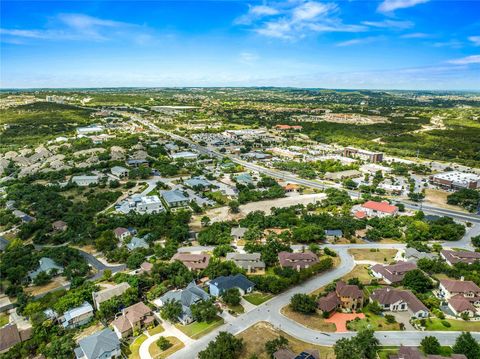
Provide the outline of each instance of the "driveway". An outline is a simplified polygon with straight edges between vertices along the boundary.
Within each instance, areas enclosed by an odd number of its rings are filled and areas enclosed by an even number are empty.
[[[410,330],[415,330],[415,329],[410,323],[411,313],[408,311],[406,311],[394,312],[387,311],[383,313],[393,315],[398,323],[403,323],[404,325],[405,330],[409,331]]]

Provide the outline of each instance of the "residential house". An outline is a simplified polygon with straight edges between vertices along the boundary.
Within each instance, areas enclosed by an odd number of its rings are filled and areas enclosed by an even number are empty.
[[[182,312],[178,318],[179,322],[185,325],[190,323],[194,320],[190,309],[191,305],[196,304],[202,301],[210,299],[210,295],[192,281],[185,289],[178,289],[169,291],[159,298],[154,300],[153,302],[157,307],[161,307],[170,301],[179,301],[182,306]]]
[[[222,276],[218,277],[210,281],[209,285],[210,293],[211,295],[216,297],[222,295],[226,291],[233,288],[237,288],[242,296],[243,295],[252,292],[255,284],[249,280],[242,274],[236,274],[238,275]]]
[[[455,315],[460,316],[465,315],[469,317],[473,317],[480,312],[480,287],[471,281],[442,279],[439,284],[438,297],[443,300],[446,300],[449,307]]]
[[[63,267],[58,265],[51,259],[47,257],[42,257],[39,261],[39,266],[36,270],[28,272],[28,276],[32,281],[42,272],[44,272],[50,275],[57,274],[59,274],[63,272]]]
[[[181,253],[177,253],[170,259],[173,261],[177,260],[181,262],[191,271],[201,270],[206,269],[208,265],[210,260],[210,256],[206,254],[201,254]]]
[[[91,304],[85,301],[81,306],[68,310],[64,314],[59,320],[63,327],[69,329],[77,327],[85,324],[89,322],[93,318],[94,312],[93,308]]]
[[[129,175],[129,171],[127,168],[120,166],[115,166],[111,168],[111,174],[115,176],[121,178],[127,177]]]
[[[447,250],[442,250],[439,255],[446,261],[448,265],[452,266],[457,263],[462,263],[471,264],[477,261],[480,261],[480,252],[459,251]]]
[[[327,240],[336,240],[343,237],[343,233],[342,230],[338,229],[328,229],[324,231]]]
[[[436,253],[431,253],[418,251],[417,249],[409,247],[407,247],[405,251],[405,255],[404,257],[408,262],[412,262],[416,263],[420,259],[428,259],[433,260],[437,258],[438,257]]]
[[[121,339],[125,338],[131,335],[135,332],[154,324],[155,319],[152,313],[151,309],[142,302],[139,302],[122,310],[122,315],[117,317],[111,324],[118,338]]]
[[[119,296],[120,296],[126,292],[130,287],[129,283],[123,282],[119,284],[118,284],[106,289],[101,290],[97,292],[93,292],[92,295],[94,303],[95,309],[99,310],[100,308],[101,303],[102,303],[114,297]]]
[[[187,206],[189,203],[190,199],[184,195],[184,194],[181,190],[177,189],[174,190],[164,191],[161,192],[163,198],[167,204],[169,208],[174,208]]]
[[[120,342],[116,334],[111,329],[107,328],[79,340],[79,346],[75,350],[76,359],[104,359],[121,358],[121,349]]]
[[[247,232],[248,228],[242,227],[234,227],[232,228],[231,229],[231,236],[232,236],[234,240],[238,240],[242,239],[246,232]]]
[[[305,350],[298,354],[295,354],[294,352],[287,348],[282,348],[273,353],[273,358],[276,359],[320,359],[320,355],[318,351],[319,350]]]
[[[251,175],[247,173],[243,173],[236,175],[234,178],[235,181],[240,184],[246,186],[250,184],[253,184],[253,180]]]
[[[73,176],[71,177],[71,181],[79,186],[88,186],[92,184],[97,184],[99,181],[99,176],[95,175],[88,176],[86,175],[79,175],[77,176]]]
[[[294,269],[298,271],[308,268],[314,264],[318,263],[318,257],[313,253],[308,251],[301,253],[292,253],[284,251],[278,253],[278,257],[281,268],[290,268]]]
[[[286,194],[287,193],[294,193],[298,192],[298,191],[300,187],[299,185],[290,183],[287,183],[283,188]]]
[[[136,168],[141,167],[148,167],[149,165],[149,161],[146,159],[137,159],[131,158],[126,161],[126,163],[128,166]]]
[[[129,237],[130,237],[131,233],[130,232],[127,228],[119,227],[118,227],[113,231],[115,236],[118,240],[123,241]]]
[[[140,248],[146,249],[150,248],[149,247],[148,243],[146,242],[144,238],[137,237],[133,237],[127,244],[126,246],[129,251],[132,251],[136,249],[142,249]]]
[[[170,157],[175,160],[180,159],[189,160],[193,160],[197,159],[199,155],[196,153],[189,151],[184,151],[180,152],[172,153],[171,152]]]
[[[194,177],[184,181],[184,184],[189,187],[192,188],[198,188],[207,189],[211,187],[212,187],[212,185],[209,181],[202,177]]]
[[[372,274],[377,278],[382,279],[385,283],[389,284],[398,283],[402,281],[404,277],[407,272],[418,268],[415,262],[408,262],[400,261],[395,264],[391,265],[387,265],[385,266],[380,264],[376,264],[371,267]]]
[[[66,222],[59,220],[52,223],[52,227],[53,231],[58,232],[67,230],[68,226]]]
[[[400,290],[389,287],[383,287],[374,291],[369,300],[378,302],[381,306],[383,310],[395,312],[400,311],[409,311],[411,315],[416,318],[426,318],[429,314],[428,308],[409,290]]]
[[[414,347],[400,346],[398,353],[389,355],[389,359],[468,359],[464,354],[453,354],[447,357],[445,356],[427,354],[429,355],[424,355],[420,352],[418,348]]]
[[[239,267],[247,271],[247,273],[256,273],[260,274],[264,273],[266,265],[261,259],[261,253],[241,253],[231,252],[226,254],[226,259],[232,261]]]
[[[17,324],[11,323],[0,328],[0,353],[3,353],[7,351],[13,346],[19,343],[27,340],[31,338],[32,332],[32,327],[27,328],[22,330],[18,328]]]
[[[356,285],[349,285],[342,281],[337,281],[335,291],[329,292],[326,297],[321,297],[317,302],[318,308],[324,312],[330,313],[332,311],[341,308],[346,311],[349,312],[355,311],[363,307],[364,299],[363,291]]]
[[[140,266],[140,271],[143,273],[147,273],[149,274],[151,272],[153,268],[153,264],[149,262],[143,262]]]

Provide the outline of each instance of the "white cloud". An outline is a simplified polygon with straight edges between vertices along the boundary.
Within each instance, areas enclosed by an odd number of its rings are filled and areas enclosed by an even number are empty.
[[[41,29],[0,29],[0,34],[7,36],[9,40],[22,38],[27,39],[62,40],[84,40],[103,41],[108,40],[115,36],[125,39],[141,39],[140,35],[147,35],[143,33],[144,29],[137,25],[123,22],[89,16],[84,14],[59,14],[48,23],[48,27]]]
[[[337,14],[339,10],[338,6],[333,3],[324,3],[313,1],[290,0],[286,2],[279,2],[266,6],[264,5],[260,6],[250,7],[248,13],[235,20],[235,24],[252,25],[255,32],[263,36],[285,39],[295,39],[305,37],[308,33],[331,32],[359,32],[368,30],[366,25],[344,24]]]
[[[240,62],[244,63],[245,64],[251,64],[255,62],[259,59],[259,56],[257,54],[250,52],[241,52],[239,58],[240,56]]]
[[[413,27],[414,26],[413,22],[409,21],[399,21],[387,19],[386,20],[380,21],[363,21],[362,24],[372,27],[380,28],[399,29],[408,29]]]
[[[427,38],[431,36],[431,35],[424,33],[416,32],[418,33],[411,33],[402,35],[401,38],[410,39],[414,39]]]
[[[473,55],[462,58],[456,59],[455,59],[448,61],[448,63],[458,65],[478,64],[480,64],[480,55]]]
[[[469,39],[468,40],[472,42],[476,46],[480,46],[480,36],[471,36],[467,38]]]
[[[384,0],[379,6],[377,10],[382,13],[390,13],[398,9],[400,9],[412,7],[417,5],[420,4],[428,2],[430,0]]]
[[[345,47],[349,46],[365,44],[374,42],[380,39],[382,37],[366,37],[364,38],[354,39],[341,42],[337,43],[336,46],[339,47]]]

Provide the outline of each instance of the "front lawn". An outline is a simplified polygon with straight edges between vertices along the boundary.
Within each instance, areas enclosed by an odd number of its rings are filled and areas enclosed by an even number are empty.
[[[244,313],[245,311],[242,305],[240,304],[235,306],[231,305],[228,305],[228,311],[233,315],[238,315]]]
[[[9,317],[8,315],[4,313],[0,313],[0,327],[2,327],[7,324],[9,323]]]
[[[209,323],[205,322],[196,322],[186,325],[176,324],[176,327],[185,334],[193,339],[198,339],[203,336],[210,332],[216,328],[224,324],[224,319],[218,316],[216,319]]]
[[[166,358],[171,355],[185,346],[184,343],[177,338],[175,337],[170,336],[165,338],[173,345],[169,348],[167,350],[163,351],[159,348],[156,342],[154,342],[150,345],[149,349],[149,353],[153,359],[162,359]]]
[[[148,330],[148,333],[151,337],[152,336],[156,334],[162,333],[164,330],[164,329],[160,324],[158,325],[157,326],[153,328]]]
[[[254,292],[255,293],[246,294],[243,298],[247,301],[254,305],[259,305],[272,298],[274,296],[273,295],[268,293]]]
[[[306,327],[323,332],[336,332],[336,327],[334,323],[326,322],[324,318],[320,314],[316,313],[309,315],[304,314],[296,312],[291,309],[289,304],[281,309],[281,313],[290,319]]]
[[[130,346],[130,350],[131,354],[129,355],[129,359],[140,359],[139,350],[139,349],[141,345],[147,338],[148,337],[144,334],[142,334],[134,340],[132,344]]]
[[[376,331],[400,331],[400,325],[398,322],[392,323],[388,323],[384,317],[380,315],[377,315],[367,311],[363,314],[365,314],[365,319],[357,319],[350,321],[347,325],[348,330],[357,331],[364,329],[372,329]]]
[[[436,318],[430,318],[426,320],[426,330],[439,331],[463,331],[480,332],[480,321],[467,321],[448,319],[443,320]],[[444,325],[448,322],[450,326]]]

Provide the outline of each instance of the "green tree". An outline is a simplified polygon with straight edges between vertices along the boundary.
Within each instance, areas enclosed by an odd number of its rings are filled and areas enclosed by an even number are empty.
[[[441,347],[439,342],[437,338],[433,336],[426,336],[426,337],[422,339],[421,344],[422,351],[426,354],[432,354],[436,355],[441,353],[440,352]]]
[[[230,201],[228,205],[229,205],[230,211],[233,213],[239,213],[239,207],[240,205],[238,201],[234,200],[233,200],[231,201]]]
[[[232,306],[236,306],[240,304],[241,300],[241,296],[239,290],[236,288],[231,288],[223,293],[222,296],[223,301],[227,304]]]
[[[475,247],[480,248],[480,235],[477,236],[473,237],[472,236],[471,241],[472,243]]]
[[[225,332],[220,332],[215,339],[208,344],[207,348],[199,353],[199,359],[236,359],[240,358],[240,354],[243,348],[243,343],[242,339],[237,338],[233,335],[229,333]]]
[[[191,305],[190,309],[191,309],[192,316],[196,321],[203,322],[210,322],[216,318],[217,312],[217,308],[214,304],[213,299],[201,301],[195,304]]]
[[[315,299],[307,294],[306,294],[299,293],[295,294],[291,297],[290,306],[294,311],[305,314],[311,314],[315,312],[316,310],[317,305]]]
[[[416,269],[409,271],[405,274],[402,284],[406,287],[416,292],[420,293],[424,293],[431,289],[433,285],[430,279],[419,269]]]
[[[210,217],[206,216],[203,216],[201,219],[201,225],[204,227],[206,227],[210,225],[211,221]]]
[[[287,339],[281,335],[279,337],[272,340],[266,342],[265,345],[265,350],[270,357],[273,358],[273,354],[280,349],[283,349],[287,347],[288,343],[288,339]]]
[[[476,359],[480,358],[480,343],[475,340],[470,332],[463,332],[456,340],[455,344],[452,349],[454,353],[459,354],[463,354],[469,359]]]
[[[161,311],[161,317],[165,319],[175,323],[178,322],[178,318],[182,313],[182,306],[180,302],[176,300],[169,300],[162,306]]]
[[[168,349],[174,345],[166,338],[162,336],[156,341],[157,346],[163,351],[167,350]]]
[[[356,336],[349,339],[347,338],[340,339],[334,346],[334,351],[337,359],[372,359],[376,358],[379,343],[378,339],[375,338],[373,330],[367,329],[359,332]]]

